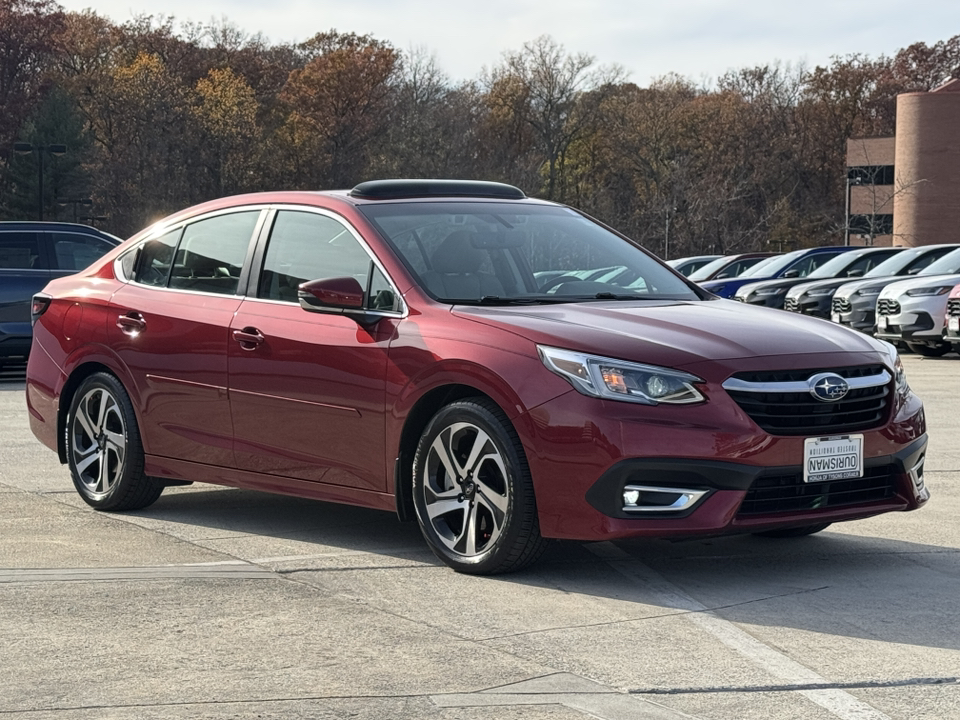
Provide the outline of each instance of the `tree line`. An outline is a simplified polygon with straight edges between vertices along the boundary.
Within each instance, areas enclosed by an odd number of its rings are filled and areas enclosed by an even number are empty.
[[[414,177],[485,179],[515,184],[530,195],[575,205],[664,256],[786,249],[843,241],[846,139],[894,134],[897,93],[931,90],[960,68],[960,35],[930,45],[916,43],[887,58],[850,54],[814,68],[777,62],[727,72],[708,84],[671,74],[640,88],[623,69],[568,50],[548,36],[533,39],[469,81],[452,82],[427,51],[400,51],[388,42],[366,35],[327,31],[299,44],[275,44],[228,23],[178,23],[171,17],[142,16],[118,25],[90,11],[69,13],[51,0],[0,0],[0,220],[51,218],[92,222],[123,238],[174,210],[215,197],[262,190],[347,188],[373,178]],[[33,152],[13,152],[14,143],[30,143]],[[40,152],[43,156],[43,197],[39,195]],[[68,152],[51,156],[50,147],[65,144]]]

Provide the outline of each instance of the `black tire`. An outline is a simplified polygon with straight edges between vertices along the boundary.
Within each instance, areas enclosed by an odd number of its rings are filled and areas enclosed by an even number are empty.
[[[940,357],[950,352],[952,348],[949,343],[943,342],[933,346],[911,343],[907,343],[908,347],[915,353],[925,357]]]
[[[442,408],[431,420],[421,436],[413,462],[413,497],[418,521],[429,547],[442,561],[458,572],[481,575],[490,575],[516,571],[537,560],[546,548],[546,541],[541,537],[533,486],[528,465],[517,433],[501,409],[487,398],[473,398],[455,402]]]
[[[155,502],[163,492],[163,485],[144,475],[144,454],[135,414],[128,395],[117,378],[107,373],[96,373],[83,381],[74,396],[65,424],[67,461],[75,487],[84,501],[97,510],[114,511],[142,509]]]
[[[762,532],[754,533],[756,536],[772,538],[794,538],[808,536],[822,531],[831,525],[831,523],[820,524],[789,528],[772,530]]]

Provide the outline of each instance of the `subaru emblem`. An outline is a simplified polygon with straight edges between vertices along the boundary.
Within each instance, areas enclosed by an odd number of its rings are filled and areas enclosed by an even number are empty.
[[[824,402],[835,402],[845,397],[849,391],[849,386],[846,380],[836,373],[827,372],[818,374],[811,377],[808,381],[810,394],[815,398]]]

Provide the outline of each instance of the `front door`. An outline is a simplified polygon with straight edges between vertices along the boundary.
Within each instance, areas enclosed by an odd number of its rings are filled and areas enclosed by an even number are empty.
[[[353,276],[365,287],[372,268],[371,258],[350,229],[339,218],[317,211],[279,210],[273,223],[254,297],[245,299],[232,322],[229,355],[230,398],[238,468],[308,481],[379,491],[385,491],[384,414],[387,348],[396,321],[386,318],[367,329],[346,316],[311,313],[299,307],[296,286],[314,278]]]

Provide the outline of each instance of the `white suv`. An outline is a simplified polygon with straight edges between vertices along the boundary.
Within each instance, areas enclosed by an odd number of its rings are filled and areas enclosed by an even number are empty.
[[[960,274],[947,275],[927,275],[887,285],[879,294],[876,307],[877,325],[876,337],[895,343],[904,342],[912,350],[921,355],[932,357],[944,355],[951,350],[951,344],[943,340],[943,333],[948,295],[960,281]]]

